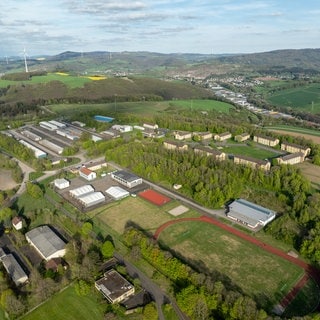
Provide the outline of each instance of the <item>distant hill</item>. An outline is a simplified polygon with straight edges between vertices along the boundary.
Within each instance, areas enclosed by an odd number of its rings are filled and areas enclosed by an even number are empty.
[[[65,71],[77,74],[95,73],[100,74],[142,74],[155,77],[172,76],[177,74],[184,75],[205,76],[211,74],[222,74],[254,72],[271,74],[285,72],[294,72],[312,74],[320,73],[320,49],[307,49],[293,50],[279,50],[259,53],[230,55],[180,54],[176,53],[168,54],[164,54],[152,52],[106,52],[102,51],[92,52],[74,52],[68,51],[52,56],[47,56],[42,59],[36,58],[28,59],[29,69],[35,71],[43,70],[48,71]],[[24,71],[24,61],[20,58],[10,58],[7,64],[5,60],[0,61],[0,73]]]

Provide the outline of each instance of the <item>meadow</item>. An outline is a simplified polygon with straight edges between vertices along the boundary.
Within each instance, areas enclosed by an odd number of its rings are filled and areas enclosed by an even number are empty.
[[[160,236],[160,243],[166,247],[170,248],[197,267],[206,271],[217,271],[223,278],[227,278],[231,283],[242,291],[256,300],[260,305],[269,310],[285,295],[300,278],[305,271],[287,261],[266,252],[257,247],[242,240],[212,225],[199,222],[184,222],[173,225],[163,231]]]
[[[21,318],[21,319],[26,320],[58,319],[79,320],[99,320],[103,319],[104,312],[107,303],[101,303],[101,298],[97,292],[93,292],[86,296],[78,296],[75,291],[72,285],[61,292],[57,294],[51,298],[46,302],[31,312]]]
[[[224,148],[219,151],[222,151],[228,154],[239,155],[248,156],[254,158],[263,160],[264,159],[270,159],[278,156],[279,154],[275,152],[274,152],[254,146],[249,146],[244,144],[242,145],[235,145],[233,146],[231,145],[223,147]]]
[[[267,100],[276,106],[286,106],[305,111],[313,113],[318,113],[320,110],[320,83],[314,83],[305,86],[287,89],[275,92],[267,95]]]
[[[62,82],[71,88],[82,87],[85,83],[93,81],[93,80],[89,78],[90,76],[86,77],[69,75],[70,74],[58,73],[48,73],[47,75],[39,76],[33,76],[30,80],[26,81],[19,81],[1,80],[0,78],[0,87],[7,87],[8,85],[25,84],[32,84],[47,83],[53,81],[58,81]]]

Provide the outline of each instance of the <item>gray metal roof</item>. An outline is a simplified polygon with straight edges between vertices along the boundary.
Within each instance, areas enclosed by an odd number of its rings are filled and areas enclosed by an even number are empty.
[[[255,226],[260,223],[263,224],[267,222],[267,220],[274,218],[276,214],[275,212],[271,210],[258,205],[243,199],[238,199],[234,201],[229,205],[229,210],[228,215],[240,220],[252,226]]]
[[[17,285],[24,283],[28,278],[26,274],[20,265],[12,254],[9,254],[2,257],[1,260],[7,272],[15,283]]]
[[[65,248],[66,244],[50,227],[46,226],[41,226],[34,229],[30,231],[25,234],[26,238],[30,240],[32,243],[38,250],[45,259],[50,256],[56,252]]]

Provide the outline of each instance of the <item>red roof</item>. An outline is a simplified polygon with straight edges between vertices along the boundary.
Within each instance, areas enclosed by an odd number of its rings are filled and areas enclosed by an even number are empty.
[[[92,172],[94,172],[89,169],[85,167],[82,167],[80,170],[82,173],[88,176],[89,176]]]

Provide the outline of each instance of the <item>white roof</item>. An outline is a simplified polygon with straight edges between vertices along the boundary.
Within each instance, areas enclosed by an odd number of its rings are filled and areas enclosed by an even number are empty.
[[[55,253],[65,248],[66,244],[55,232],[51,230],[52,229],[45,225],[33,229],[25,234],[26,238],[29,239],[45,259],[46,259]]]
[[[90,185],[86,185],[79,187],[75,189],[69,191],[71,195],[77,198],[79,198],[79,197],[92,192],[94,191],[94,188]]]
[[[120,187],[116,186],[112,186],[106,190],[106,193],[110,195],[112,197],[116,199],[125,198],[123,197],[129,196],[129,192],[125,190]]]
[[[1,260],[6,270],[9,274],[12,279],[15,283],[17,285],[18,285],[25,282],[28,278],[26,274],[18,262],[12,254],[9,254],[2,257]]]
[[[60,187],[66,187],[70,185],[70,182],[67,180],[63,178],[61,179],[55,179],[54,182],[55,186]]]
[[[78,197],[78,201],[79,200],[85,204],[87,206],[89,206],[91,204],[97,203],[101,202],[105,200],[105,197],[102,192],[91,192],[91,193],[83,195],[83,196]]]

